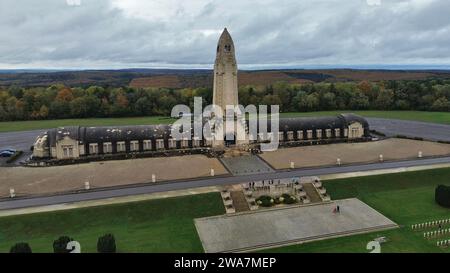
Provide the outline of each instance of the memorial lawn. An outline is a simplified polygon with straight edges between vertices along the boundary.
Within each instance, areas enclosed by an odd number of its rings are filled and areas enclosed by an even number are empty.
[[[0,132],[22,131],[53,128],[64,126],[110,126],[133,125],[140,125],[163,124],[171,123],[175,120],[167,117],[157,117],[139,117],[117,118],[99,118],[77,119],[42,120],[28,121],[20,121],[0,122]],[[412,111],[361,111],[343,110],[341,111],[332,111],[310,112],[305,113],[301,112],[289,113],[281,113],[280,117],[299,117],[332,116],[341,113],[347,113],[351,112],[366,117],[372,117],[396,119],[421,121],[428,122],[446,124],[450,124],[450,112],[434,112]]]
[[[205,194],[122,204],[29,215],[4,217],[0,219],[0,252],[7,252],[14,243],[23,241],[28,242],[34,252],[52,252],[52,243],[59,235],[68,235],[81,242],[82,252],[95,252],[97,238],[106,233],[113,233],[116,237],[119,252],[199,252],[203,250],[193,222],[194,218],[223,214],[224,210],[219,193]],[[434,220],[450,218],[450,210],[439,207],[434,200],[434,189],[437,184],[450,184],[450,168],[442,169],[325,181],[324,184],[333,199],[357,197],[401,226],[397,229],[314,242],[266,250],[266,252],[369,252],[366,248],[367,243],[377,237],[386,236],[390,242],[382,245],[382,252],[450,252],[450,249],[442,249],[435,246],[437,239],[425,240],[422,232],[411,231],[410,225]],[[450,235],[441,237],[441,240],[450,239]],[[345,206],[340,209],[345,212]]]
[[[422,171],[345,179],[325,181],[324,185],[334,200],[352,197],[357,197],[384,215],[400,225],[399,229],[384,231],[361,235],[357,235],[308,243],[301,245],[296,245],[267,250],[265,252],[369,252],[366,248],[367,243],[377,237],[386,236],[390,242],[382,245],[382,252],[450,252],[450,249],[443,249],[435,246],[438,239],[423,239],[423,231],[412,231],[410,225],[429,221],[450,218],[450,209],[446,209],[437,205],[434,200],[434,191],[436,186],[440,184],[450,185],[450,168]],[[449,233],[438,240],[450,240]],[[427,229],[431,231],[437,229]]]
[[[54,240],[63,235],[67,235],[80,242],[82,252],[96,252],[97,238],[107,233],[113,233],[116,239],[118,252],[202,252],[203,250],[193,222],[194,218],[223,214],[224,210],[219,193],[205,194],[154,200],[114,205],[78,209],[63,211],[0,218],[0,252],[9,252],[10,247],[17,242],[29,242],[33,252],[53,252],[52,245]]]

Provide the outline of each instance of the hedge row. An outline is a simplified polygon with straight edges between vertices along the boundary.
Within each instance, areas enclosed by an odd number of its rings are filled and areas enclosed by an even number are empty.
[[[115,239],[114,235],[110,234],[105,235],[98,238],[97,247],[97,251],[100,253],[116,253],[116,246]],[[67,249],[68,242],[74,241],[74,239],[67,236],[62,236],[53,242],[53,249],[54,253],[69,253],[73,251],[73,249]],[[10,253],[32,253],[31,248],[28,243],[24,242],[16,243],[16,244],[10,248]]]

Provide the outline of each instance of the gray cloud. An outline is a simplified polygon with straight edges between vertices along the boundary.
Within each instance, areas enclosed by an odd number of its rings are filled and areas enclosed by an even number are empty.
[[[0,68],[53,67],[58,68],[185,67],[209,67],[214,60],[215,46],[221,30],[227,25],[235,41],[238,59],[242,68],[323,65],[342,65],[415,64],[450,65],[450,0],[381,0],[381,5],[367,5],[377,0],[271,0],[251,1],[239,0],[217,1],[192,0],[188,1],[164,0],[145,1],[133,0],[81,0],[81,6],[70,6],[63,0],[1,0],[0,5]]]

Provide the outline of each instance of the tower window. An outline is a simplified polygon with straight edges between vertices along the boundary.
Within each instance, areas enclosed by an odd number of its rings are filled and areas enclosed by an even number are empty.
[[[224,46],[225,53],[226,52],[230,52],[231,50],[231,45],[228,44]]]

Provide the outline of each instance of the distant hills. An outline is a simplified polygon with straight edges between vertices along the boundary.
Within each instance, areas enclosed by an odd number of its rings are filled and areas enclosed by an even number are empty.
[[[150,87],[183,88],[212,87],[213,77],[212,70],[200,69],[136,69],[102,70],[65,71],[49,70],[0,70],[0,86],[6,86],[15,85],[27,87],[36,86],[47,86],[60,83],[70,86],[88,86],[92,85],[113,86]],[[422,80],[435,78],[450,79],[450,70],[368,70],[346,69],[284,69],[282,70],[271,70],[239,71],[239,85],[247,85],[264,86],[282,81],[290,83],[321,82],[338,82],[366,80],[370,81],[393,80]]]

